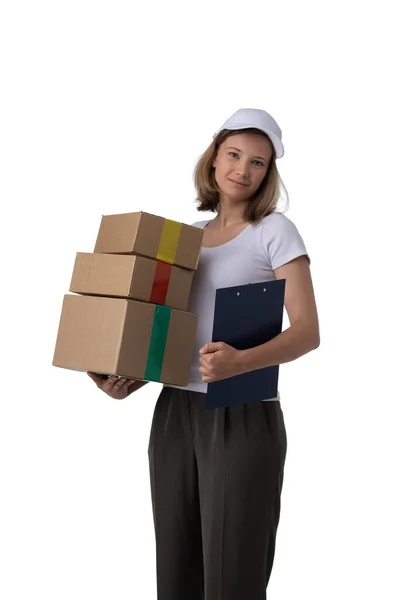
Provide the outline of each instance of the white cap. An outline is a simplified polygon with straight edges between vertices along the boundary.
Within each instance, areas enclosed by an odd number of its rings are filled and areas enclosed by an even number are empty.
[[[284,153],[284,148],[281,140],[282,138],[282,133],[280,128],[277,123],[270,114],[263,110],[260,109],[244,108],[235,112],[220,128],[213,136],[214,139],[223,129],[234,130],[253,128],[258,129],[266,134],[270,139],[274,147],[276,154],[276,158],[281,158]]]

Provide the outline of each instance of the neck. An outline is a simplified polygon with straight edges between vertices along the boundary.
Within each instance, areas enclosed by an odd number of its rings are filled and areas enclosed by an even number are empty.
[[[222,228],[245,223],[244,215],[243,204],[228,204],[220,200],[218,215],[214,219],[217,224]]]

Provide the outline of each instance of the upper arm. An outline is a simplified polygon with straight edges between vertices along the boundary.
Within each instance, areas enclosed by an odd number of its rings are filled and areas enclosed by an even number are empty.
[[[314,343],[319,344],[319,329],[317,312],[310,270],[310,259],[305,244],[296,226],[291,220],[281,213],[273,213],[264,220],[262,236],[262,244],[265,256],[274,274],[276,279],[285,279],[285,305],[291,325],[296,324],[302,325]]]
[[[285,279],[285,305],[288,315],[290,324],[299,323],[303,324],[312,338],[319,344],[319,328],[318,317],[309,263],[308,257],[305,255],[297,257],[285,264],[274,270],[276,279]]]

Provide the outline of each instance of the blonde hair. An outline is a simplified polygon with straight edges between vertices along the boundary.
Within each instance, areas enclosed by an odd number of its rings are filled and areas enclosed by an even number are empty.
[[[246,202],[244,213],[244,219],[251,223],[255,223],[276,210],[281,196],[281,188],[284,192],[286,197],[285,211],[287,209],[289,200],[287,191],[279,174],[276,164],[276,155],[275,150],[268,136],[257,129],[250,128],[245,130],[261,135],[269,141],[272,149],[272,154],[265,177],[257,190]],[[215,169],[212,164],[220,146],[227,138],[239,133],[243,133],[243,130],[222,130],[215,138],[199,159],[196,165],[193,177],[196,190],[198,196],[196,199],[198,211],[204,211],[219,212],[219,189],[215,177]]]

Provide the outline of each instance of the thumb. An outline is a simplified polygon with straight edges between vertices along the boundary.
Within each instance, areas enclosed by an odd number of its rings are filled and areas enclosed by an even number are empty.
[[[200,350],[200,355],[216,352],[216,351],[221,350],[226,346],[223,342],[210,342],[202,347]]]
[[[97,374],[92,372],[87,372],[87,374],[97,385],[101,385],[100,384],[105,381]]]

